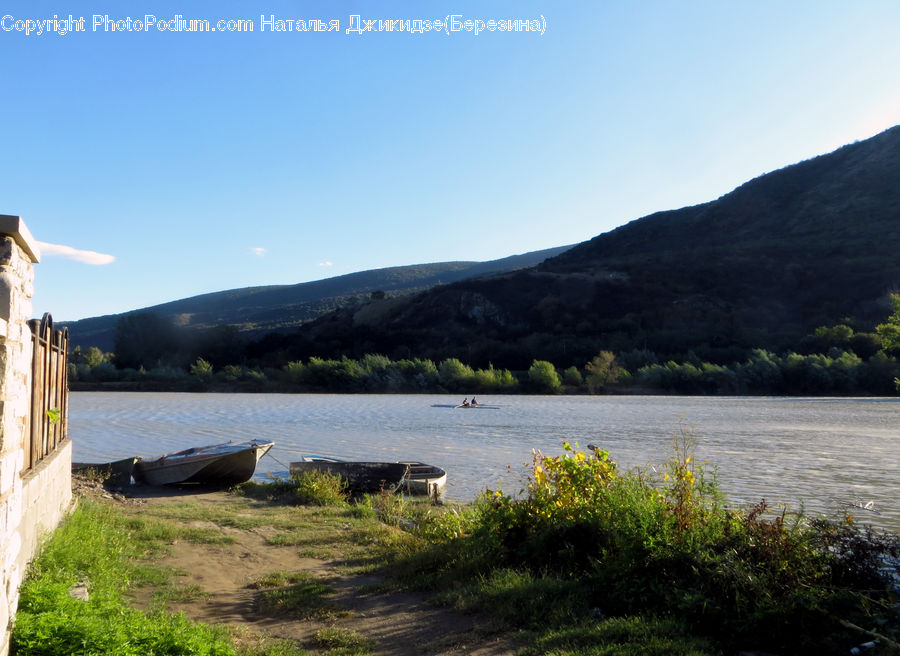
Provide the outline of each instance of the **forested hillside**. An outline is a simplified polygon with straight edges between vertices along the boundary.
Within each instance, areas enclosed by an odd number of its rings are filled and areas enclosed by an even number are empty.
[[[532,266],[571,247],[562,246],[484,262],[459,261],[400,266],[364,271],[305,283],[243,288],[210,293],[124,313],[61,323],[69,329],[72,343],[84,348],[97,347],[104,351],[114,350],[116,322],[131,315],[150,313],[169,322],[174,326],[198,333],[206,329],[227,326],[249,337],[290,328],[347,305],[355,305],[368,299],[372,294],[388,298],[412,293],[475,276]]]
[[[600,350],[609,349],[622,356],[633,351],[651,352],[656,360],[694,358],[723,364],[743,358],[753,347],[781,351],[800,348],[802,340],[819,326],[847,323],[857,332],[869,332],[890,313],[889,293],[900,288],[900,127],[873,138],[754,179],[713,202],[647,216],[579,245],[537,267],[444,286],[384,308],[382,312],[348,309],[306,326],[292,341],[298,355],[358,355],[375,351],[397,356],[458,357],[480,367],[490,362],[503,367],[524,368],[533,358],[544,358],[563,366],[584,363]]]
[[[170,366],[212,382],[229,365],[228,378],[253,384],[274,379],[290,389],[378,391],[468,389],[495,391],[600,391],[614,388],[702,393],[895,393],[900,368],[900,198],[900,126],[872,138],[756,178],[716,200],[635,220],[528,268],[514,268],[432,287],[415,295],[361,294],[368,287],[343,286],[360,294],[355,300],[298,327],[247,339],[232,326],[196,334],[191,340],[155,315],[132,315],[119,321],[120,334],[126,335],[104,365],[133,369]],[[438,273],[418,276],[404,289],[450,277],[447,265]],[[383,290],[399,289],[382,276],[377,284]]]

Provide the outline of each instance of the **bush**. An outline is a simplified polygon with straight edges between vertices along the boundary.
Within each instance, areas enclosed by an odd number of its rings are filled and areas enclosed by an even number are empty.
[[[438,367],[439,377],[440,384],[449,391],[456,391],[465,389],[471,386],[474,375],[473,369],[456,358],[450,358],[442,361]]]
[[[190,368],[190,374],[203,381],[207,381],[211,379],[213,375],[213,367],[211,363],[202,358],[198,358]]]
[[[531,389],[537,393],[546,394],[559,394],[562,390],[562,382],[553,364],[548,361],[534,360],[528,371],[528,378]]]
[[[900,626],[889,592],[890,572],[885,567],[885,557],[900,557],[900,543],[895,536],[876,535],[843,518],[828,522],[807,520],[801,516],[773,515],[764,501],[745,511],[726,508],[714,482],[694,458],[692,431],[680,429],[673,441],[673,455],[659,473],[620,472],[605,450],[594,448],[588,453],[566,443],[561,456],[548,457],[536,452],[523,494],[515,499],[498,491],[484,493],[476,505],[480,512],[462,537],[441,541],[432,560],[420,559],[419,564],[436,581],[435,571],[444,570],[451,588],[469,589],[462,578],[485,582],[498,572],[507,571],[534,581],[567,581],[572,600],[581,610],[559,608],[557,625],[546,615],[547,627],[567,625],[566,613],[582,618],[588,607],[600,608],[608,616],[646,615],[680,617],[692,635],[712,637],[722,651],[733,653],[751,646],[781,653],[812,654],[845,652],[860,639],[835,618],[860,625],[878,625],[896,641]],[[464,592],[447,592],[460,604]]]
[[[618,381],[625,371],[619,366],[613,353],[609,351],[602,351],[584,366],[588,374],[586,379],[589,389],[592,394],[602,391],[605,387]]]
[[[563,373],[563,382],[566,386],[573,387],[580,387],[584,381],[581,373],[576,366],[569,366]]]
[[[299,504],[324,506],[343,505],[347,502],[346,481],[338,475],[326,472],[311,471],[291,476],[294,486],[294,497]]]

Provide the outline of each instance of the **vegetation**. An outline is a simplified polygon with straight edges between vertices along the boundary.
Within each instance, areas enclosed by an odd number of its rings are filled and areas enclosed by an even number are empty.
[[[174,538],[216,540],[187,532],[197,522],[257,531],[263,525],[277,530],[271,543],[302,545],[306,556],[339,559],[357,572],[379,572],[395,584],[428,589],[437,603],[486,616],[493,631],[515,636],[525,655],[669,654],[699,656],[754,650],[798,654],[843,654],[877,634],[883,653],[897,653],[900,628],[896,576],[900,539],[855,524],[850,516],[825,519],[771,513],[764,501],[749,509],[729,508],[713,479],[694,457],[694,434],[683,427],[675,436],[669,461],[657,469],[622,472],[606,451],[566,444],[558,457],[535,453],[526,486],[515,496],[488,489],[474,504],[437,506],[386,493],[351,502],[329,476],[318,473],[265,484],[247,483],[227,503],[202,509],[195,503],[177,503],[146,509],[130,518],[107,504],[85,501],[46,545],[24,584],[13,640],[14,654],[212,654],[252,656],[302,656],[309,649],[328,654],[368,655],[376,643],[342,624],[317,632],[307,645],[229,634],[167,613],[165,604],[178,593],[169,574],[151,563]],[[329,583],[302,571],[274,571],[256,581],[261,606],[274,614],[352,622],[352,617],[332,601]],[[144,584],[158,587],[157,602],[147,613],[129,608],[127,590]],[[82,583],[90,592],[89,602],[71,598],[68,591]],[[327,489],[327,495],[302,492]]]
[[[900,347],[899,301],[889,295],[900,278],[900,232],[895,229],[900,218],[900,126],[869,139],[760,177],[711,202],[643,217],[540,262],[522,258],[488,267],[451,263],[366,272],[297,286],[235,290],[167,304],[144,313],[87,320],[71,325],[72,342],[87,349],[75,364],[79,383],[112,385],[122,383],[188,388],[197,378],[188,371],[202,359],[239,389],[282,384],[273,373],[296,361],[311,370],[313,361],[358,363],[378,353],[394,362],[459,362],[459,385],[436,382],[426,371],[418,387],[392,377],[374,384],[369,372],[347,364],[340,377],[326,382],[314,375],[294,385],[306,390],[374,391],[461,390],[478,371],[511,371],[519,391],[558,392],[549,369],[528,373],[535,362],[550,362],[562,379],[563,391],[612,391],[624,387],[692,393],[892,394]],[[781,380],[760,380],[758,352],[776,357]],[[116,352],[112,361],[100,362],[88,346]],[[487,386],[510,392],[510,388],[486,375]],[[329,312],[307,312],[311,303],[323,311],[326,298]],[[328,375],[340,373],[330,363]]]
[[[292,360],[274,368],[231,364],[218,366],[200,355],[186,369],[163,363],[150,369],[118,368],[119,354],[75,348],[71,356],[68,373],[74,390],[108,386],[144,389],[219,390],[299,392],[432,393],[489,394],[520,393],[556,394],[654,392],[687,394],[864,395],[896,395],[895,379],[900,378],[900,348],[894,340],[900,332],[900,295],[892,295],[895,312],[870,332],[857,332],[845,323],[818,327],[798,343],[798,348],[780,355],[764,349],[752,349],[726,364],[707,361],[690,352],[684,360],[664,360],[650,349],[635,349],[618,354],[604,349],[580,364],[561,369],[548,360],[533,360],[527,369],[518,371],[497,368],[492,364],[476,369],[455,357],[436,362],[420,358],[393,360],[381,354],[367,354],[358,359],[344,357],[328,359],[313,356],[306,360]]]
[[[61,324],[69,328],[73,343],[108,351],[124,337],[121,327],[135,321],[162,321],[164,331],[171,332],[170,326],[179,326],[168,346],[168,357],[177,351],[176,344],[190,348],[195,344],[213,339],[229,349],[234,348],[238,332],[255,337],[297,326],[342,307],[358,307],[370,300],[390,299],[471,277],[530,266],[569,248],[557,247],[486,262],[446,262],[382,268],[293,285],[276,285],[235,289],[178,300],[124,314],[97,317]],[[151,356],[156,337],[148,333],[150,340],[146,349],[135,339],[136,354]],[[120,366],[153,368],[157,365],[156,358],[143,360]],[[183,367],[193,360],[177,363]]]
[[[226,502],[212,506],[186,501],[154,506],[135,506],[131,512],[109,500],[82,498],[76,509],[43,546],[23,583],[10,651],[17,656],[57,656],[61,654],[88,656],[339,656],[369,656],[375,643],[351,630],[337,627],[316,632],[306,643],[270,637],[266,632],[249,634],[238,627],[214,627],[189,621],[184,614],[169,611],[170,604],[197,598],[199,591],[178,581],[182,573],[160,565],[157,561],[178,541],[220,545],[228,544],[235,529],[255,531],[263,527],[302,533],[296,542],[317,547],[328,558],[345,558],[360,563],[369,558],[377,568],[385,561],[372,544],[394,549],[398,530],[385,528],[371,513],[351,512],[345,497],[306,499],[300,488],[327,488],[333,481],[323,475],[318,485],[312,480],[281,481],[266,485],[249,484]],[[252,583],[261,611],[281,616],[332,621],[349,615],[333,602],[328,584],[304,571],[273,571]],[[138,610],[131,601],[139,590],[153,591],[148,610]],[[260,504],[259,498],[271,499],[274,503]],[[271,544],[287,543],[273,536]],[[199,530],[197,523],[211,526]]]
[[[22,588],[11,645],[12,654],[32,656],[115,654],[121,656],[143,656],[147,654],[205,656],[231,656],[235,654],[227,635],[214,628],[194,625],[183,617],[156,610],[146,613],[130,608],[125,596],[129,586],[147,584],[162,574],[147,569],[138,562],[146,545],[133,539],[134,531],[129,529],[124,519],[107,506],[85,501],[44,547],[40,556],[32,565]],[[88,601],[70,596],[70,590],[79,587],[88,592]]]
[[[801,654],[843,654],[877,636],[880,653],[897,653],[900,627],[896,580],[900,538],[855,524],[851,517],[813,518],[771,512],[764,500],[752,508],[730,508],[719,494],[714,478],[695,460],[693,432],[683,428],[674,435],[672,455],[662,468],[622,472],[606,451],[564,444],[561,455],[548,456],[535,452],[526,485],[516,496],[488,489],[474,504],[437,506],[386,493],[351,502],[343,495],[306,497],[300,490],[335,488],[327,476],[245,484],[227,503],[203,508],[192,502],[145,508],[130,517],[110,505],[86,501],[44,547],[23,588],[13,639],[13,654],[213,654],[251,656],[302,656],[309,652],[365,656],[376,643],[344,624],[316,632],[305,645],[196,625],[166,611],[166,601],[177,597],[170,573],[153,566],[153,560],[174,538],[215,540],[214,535],[190,536],[187,528],[199,522],[256,531],[265,525],[272,544],[295,544],[305,556],[340,560],[347,571],[378,573],[389,578],[379,589],[400,585],[427,589],[437,603],[483,616],[491,630],[516,638],[524,655],[591,656],[608,654],[709,656],[747,651]],[[274,614],[352,623],[352,617],[332,600],[329,582],[302,571],[274,571],[255,582],[261,606]],[[133,586],[157,586],[156,602],[147,613],[130,608],[125,595]],[[81,584],[91,592],[88,602],[72,598],[68,592]]]
[[[886,645],[900,638],[900,618],[885,557],[900,557],[900,544],[896,536],[875,535],[846,517],[829,520],[770,514],[764,501],[747,510],[729,509],[714,484],[694,458],[691,432],[681,431],[661,477],[650,471],[622,473],[604,451],[585,452],[565,443],[562,456],[547,457],[535,452],[530,481],[519,497],[487,491],[464,518],[465,534],[434,541],[401,561],[408,581],[433,590],[443,602],[462,609],[488,613],[528,634],[529,654],[713,654],[752,650],[798,654],[838,654],[866,640],[876,628]]]

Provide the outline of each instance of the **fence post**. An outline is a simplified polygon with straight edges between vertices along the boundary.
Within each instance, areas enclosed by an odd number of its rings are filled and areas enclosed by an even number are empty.
[[[45,313],[42,319],[29,321],[32,337],[33,354],[31,369],[31,379],[29,424],[26,440],[24,470],[31,469],[43,458],[53,451],[61,441],[67,438],[67,414],[68,392],[67,370],[68,330],[54,330],[51,314]]]

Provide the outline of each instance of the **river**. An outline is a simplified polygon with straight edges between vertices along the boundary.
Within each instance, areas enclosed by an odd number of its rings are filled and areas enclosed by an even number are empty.
[[[444,467],[448,473],[447,498],[468,502],[487,487],[513,494],[521,489],[532,448],[551,456],[560,453],[562,441],[601,444],[623,468],[657,466],[670,457],[673,435],[684,427],[696,435],[695,457],[717,473],[720,487],[733,504],[750,504],[762,499],[811,513],[829,513],[848,509],[860,520],[900,533],[900,399],[864,398],[682,397],[660,396],[504,396],[479,399],[496,408],[454,409],[461,398],[435,395],[324,395],[132,393],[75,392],[70,397],[69,433],[76,461],[106,461],[136,455],[151,457],[192,446],[256,438],[273,440],[277,445],[260,462],[256,476],[285,475],[288,462],[310,453],[362,460],[419,460]]]

